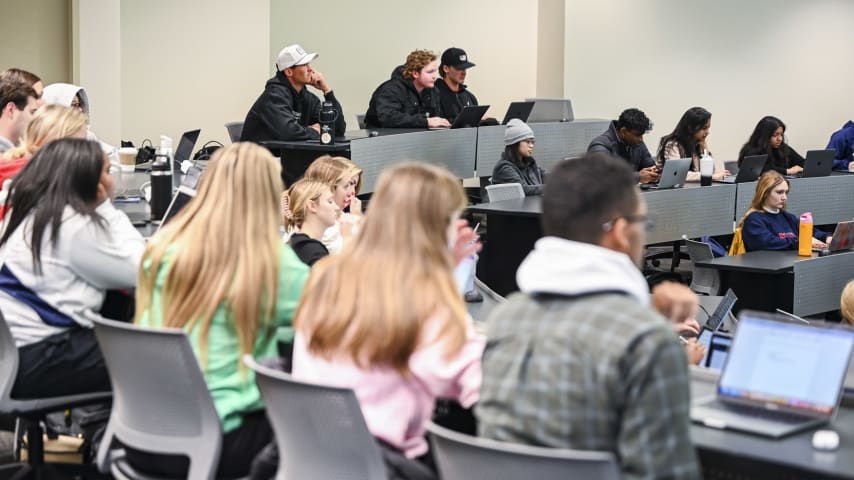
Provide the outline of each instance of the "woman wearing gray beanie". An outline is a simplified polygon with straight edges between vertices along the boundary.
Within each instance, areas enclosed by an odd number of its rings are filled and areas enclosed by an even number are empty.
[[[504,136],[505,149],[500,160],[494,167],[491,180],[493,184],[521,183],[526,196],[542,194],[545,175],[544,170],[539,167],[533,157],[534,135],[530,127],[519,119],[512,119],[507,123]]]

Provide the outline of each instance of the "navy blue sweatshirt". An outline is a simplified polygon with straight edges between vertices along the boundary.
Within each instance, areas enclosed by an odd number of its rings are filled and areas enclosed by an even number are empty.
[[[742,230],[742,237],[747,251],[768,250],[794,250],[798,249],[799,218],[785,210],[775,214],[764,211],[752,213],[745,219]],[[823,242],[827,237],[827,233],[814,228],[812,236]]]

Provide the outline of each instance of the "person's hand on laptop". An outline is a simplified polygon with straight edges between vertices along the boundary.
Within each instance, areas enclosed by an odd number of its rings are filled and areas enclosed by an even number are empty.
[[[660,172],[656,166],[652,166],[639,170],[639,179],[640,183],[653,183],[658,182],[660,176]]]
[[[789,175],[795,175],[799,174],[803,172],[803,167],[798,165],[793,166],[793,167],[786,169],[786,174]]]
[[[427,120],[428,124],[428,128],[450,128],[451,124],[447,119],[440,117],[428,117]]]
[[[820,250],[828,247],[829,242],[830,244],[831,237],[828,237],[827,243],[821,241],[815,238],[812,238],[812,248]]]
[[[698,336],[701,328],[699,324],[696,320],[692,318],[683,322],[675,323],[671,324],[673,329],[678,335],[685,337],[694,337]]]
[[[692,320],[696,324],[695,316],[699,307],[699,301],[696,294],[686,286],[675,282],[663,282],[656,285],[652,290],[652,295],[653,307],[660,313],[671,320],[676,324],[684,324]],[[696,334],[700,333],[698,324],[696,330]]]
[[[722,179],[731,175],[730,171],[726,169],[724,169],[714,173],[713,174],[712,176],[713,180],[722,180]]]
[[[693,365],[699,365],[700,361],[704,358],[706,351],[705,347],[701,344],[696,341],[695,337],[686,341],[685,346],[686,353],[688,357],[689,363]]]

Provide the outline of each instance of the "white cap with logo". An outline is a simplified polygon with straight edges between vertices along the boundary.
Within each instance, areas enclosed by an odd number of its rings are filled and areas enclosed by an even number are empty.
[[[277,69],[280,71],[290,67],[302,65],[309,63],[320,55],[317,53],[308,53],[298,44],[294,44],[286,47],[279,52],[276,63]]]

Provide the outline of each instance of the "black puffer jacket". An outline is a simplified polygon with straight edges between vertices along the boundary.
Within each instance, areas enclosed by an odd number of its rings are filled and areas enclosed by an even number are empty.
[[[319,139],[319,133],[308,126],[319,122],[321,101],[305,87],[298,93],[283,74],[280,70],[276,75],[267,81],[264,90],[253,105],[246,116],[240,140],[257,142],[271,140],[287,141],[296,140]],[[334,91],[325,95],[325,100],[333,103],[338,115],[335,124],[335,136],[343,136],[346,129],[346,123],[341,105],[334,96]]]
[[[445,117],[452,123],[465,106],[474,106],[478,105],[478,101],[474,94],[469,91],[466,85],[460,85],[459,92],[453,92],[443,79],[437,79],[436,83],[434,88],[439,97],[442,110]]]
[[[425,89],[419,94],[416,90],[412,79],[405,79],[402,74],[403,66],[398,66],[392,73],[391,78],[380,85],[373,93],[365,119],[368,128],[427,128],[427,117],[444,117],[439,100],[438,94],[434,88]]]

